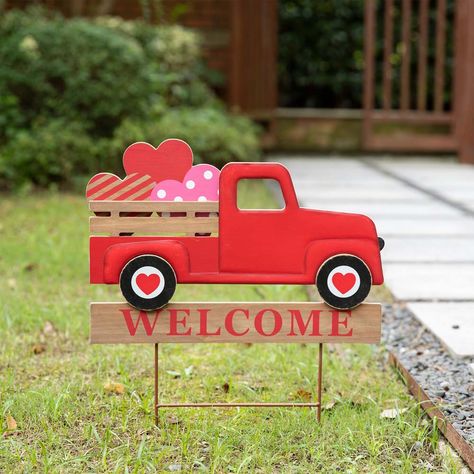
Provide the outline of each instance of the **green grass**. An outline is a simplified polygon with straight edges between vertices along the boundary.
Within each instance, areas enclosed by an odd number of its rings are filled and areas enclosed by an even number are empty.
[[[153,425],[153,355],[151,346],[89,346],[88,341],[88,301],[121,300],[117,288],[88,285],[88,214],[85,201],[77,195],[49,194],[21,197],[3,197],[0,204],[0,472],[160,472],[180,464],[183,471],[206,470],[213,472],[426,472],[432,470],[455,471],[452,465],[446,466],[437,448],[438,432],[426,418],[386,362],[384,351],[377,347],[352,345],[326,349],[323,404],[336,403],[323,413],[321,425],[316,422],[314,412],[306,409],[163,410],[159,428]],[[316,348],[308,345],[194,345],[162,344],[161,349],[161,400],[277,401],[304,400],[314,392],[316,380]],[[175,300],[306,300],[305,289],[293,286],[195,286],[180,286]],[[247,199],[267,201],[271,198],[263,188],[247,187]],[[396,407],[409,409],[395,419],[379,419],[382,409]],[[103,386],[109,382],[122,383],[126,391],[122,394],[108,394]],[[12,415],[19,425],[15,432],[6,433],[6,415]]]

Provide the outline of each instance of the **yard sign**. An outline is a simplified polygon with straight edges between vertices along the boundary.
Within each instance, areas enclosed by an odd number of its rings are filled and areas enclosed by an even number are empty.
[[[88,182],[86,194],[93,215],[90,219],[90,281],[95,284],[119,284],[126,303],[91,303],[91,343],[155,343],[155,410],[167,406],[313,406],[321,410],[322,342],[376,343],[380,341],[381,309],[379,304],[362,304],[373,285],[381,285],[383,281],[380,253],[384,243],[377,235],[374,223],[366,216],[300,208],[288,170],[279,163],[229,163],[221,171],[210,165],[193,165],[191,148],[181,140],[165,140],[157,149],[147,143],[135,143],[124,152],[123,163],[128,176],[123,179],[108,173],[99,173]],[[158,404],[158,346],[159,342],[254,342],[279,343],[294,342],[319,343],[318,403],[222,404]],[[221,303],[171,301],[178,283],[315,284],[324,303],[231,302]],[[285,204],[283,209],[241,210],[237,204],[238,182],[243,179],[272,179],[280,186]]]

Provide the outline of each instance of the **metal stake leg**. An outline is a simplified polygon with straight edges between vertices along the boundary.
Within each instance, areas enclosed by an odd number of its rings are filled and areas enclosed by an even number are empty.
[[[158,407],[159,400],[158,397],[158,371],[159,367],[158,362],[158,343],[155,343],[154,348],[154,409],[155,425],[157,426],[159,422]]]
[[[159,422],[159,407],[165,408],[190,407],[218,407],[222,408],[241,407],[317,407],[317,421],[321,422],[322,400],[322,384],[323,350],[323,343],[319,343],[318,354],[318,371],[317,394],[317,403],[263,403],[259,402],[245,403],[171,403],[159,404],[159,383],[158,379],[159,367],[159,347],[157,342],[154,345],[154,411],[155,425],[158,426]]]
[[[323,353],[323,343],[319,343],[318,358],[318,384],[317,389],[318,395],[317,393],[318,399],[317,416],[317,420],[319,423],[321,419],[322,399],[322,375]]]

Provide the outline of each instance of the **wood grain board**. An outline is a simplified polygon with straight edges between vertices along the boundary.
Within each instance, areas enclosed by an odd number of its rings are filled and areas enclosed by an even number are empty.
[[[161,202],[139,201],[90,201],[89,207],[96,215],[90,217],[90,231],[91,235],[104,234],[116,236],[125,233],[138,234],[185,233],[192,235],[196,233],[218,233],[218,202]]]
[[[183,343],[213,342],[266,343],[379,343],[381,334],[381,304],[363,304],[350,311],[341,311],[331,308],[324,303],[304,302],[287,303],[277,302],[229,302],[225,303],[207,302],[179,302],[169,304],[160,310],[148,312],[137,310],[125,303],[91,303],[91,327],[90,342],[94,344],[178,342]]]
[[[112,212],[110,211],[129,212],[218,212],[219,208],[219,204],[217,201],[195,202],[178,202],[168,201],[164,202],[152,201],[127,201],[93,201],[89,202],[89,209],[93,212]]]
[[[92,235],[101,234],[118,235],[121,233],[146,234],[175,233],[213,233],[218,232],[218,217],[167,217],[151,216],[149,217],[90,217],[90,231]]]

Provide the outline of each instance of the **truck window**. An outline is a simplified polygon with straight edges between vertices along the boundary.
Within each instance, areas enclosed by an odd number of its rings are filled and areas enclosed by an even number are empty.
[[[285,203],[280,184],[277,180],[271,179],[240,179],[237,184],[237,207],[241,210],[280,210],[285,208]]]

